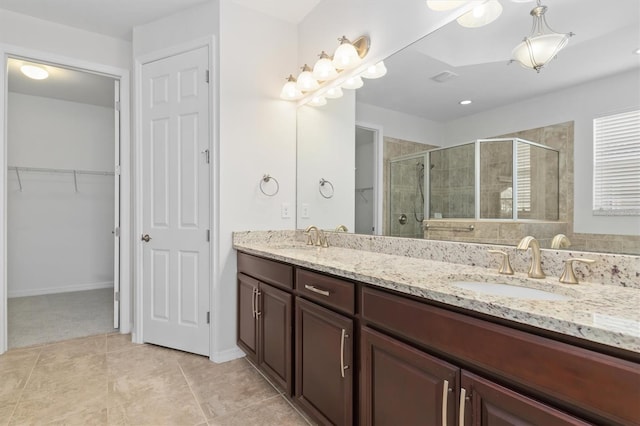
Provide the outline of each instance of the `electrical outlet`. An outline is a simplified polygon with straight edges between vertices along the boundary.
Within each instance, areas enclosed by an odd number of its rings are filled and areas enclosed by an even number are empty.
[[[284,202],[281,206],[281,214],[282,218],[291,218],[291,207],[290,203]]]
[[[309,217],[309,204],[307,203],[303,203],[301,207],[301,218],[308,219]]]

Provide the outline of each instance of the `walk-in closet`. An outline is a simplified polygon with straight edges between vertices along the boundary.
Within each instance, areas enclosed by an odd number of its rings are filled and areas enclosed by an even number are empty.
[[[114,332],[118,318],[117,303],[114,307],[114,282],[117,290],[118,264],[118,172],[115,168],[119,151],[119,124],[117,107],[118,82],[110,77],[19,58],[9,58],[8,63],[7,136],[7,242],[8,348],[30,346],[77,337]]]

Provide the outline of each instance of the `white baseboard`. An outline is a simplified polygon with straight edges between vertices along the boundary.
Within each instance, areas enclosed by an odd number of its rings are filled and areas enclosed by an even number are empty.
[[[113,288],[114,284],[112,280],[111,282],[104,282],[81,284],[71,285],[59,287],[51,287],[39,289],[26,289],[8,290],[8,298],[44,295],[49,294],[82,291],[100,289],[109,288]]]
[[[211,354],[210,360],[215,363],[222,363],[230,361],[236,359],[241,358],[247,356],[243,351],[236,347],[236,348]]]

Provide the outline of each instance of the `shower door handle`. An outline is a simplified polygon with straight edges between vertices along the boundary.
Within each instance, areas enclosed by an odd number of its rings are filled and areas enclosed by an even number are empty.
[[[152,238],[148,235],[150,234],[145,234],[141,236],[141,240],[145,242],[149,242]]]

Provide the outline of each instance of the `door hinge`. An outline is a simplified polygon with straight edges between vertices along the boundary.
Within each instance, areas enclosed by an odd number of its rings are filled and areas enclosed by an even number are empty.
[[[117,225],[114,230],[114,233],[115,237],[120,237],[120,229]]]
[[[120,301],[119,292],[115,292],[114,295],[114,300],[115,302],[119,302]]]
[[[115,105],[115,110],[118,111],[120,111],[120,101],[116,101],[114,107]]]
[[[209,310],[206,314],[206,323],[209,324],[210,324],[210,314]]]
[[[208,228],[206,231],[206,241],[209,242],[210,240],[210,231]]]
[[[210,150],[208,149],[206,149],[200,152],[205,155],[205,160],[206,164],[209,164],[210,162]]]
[[[205,70],[205,82],[208,83],[210,82],[210,75],[209,70]]]
[[[119,176],[121,173],[121,166],[119,165],[115,165],[115,171],[114,169],[115,174]]]

